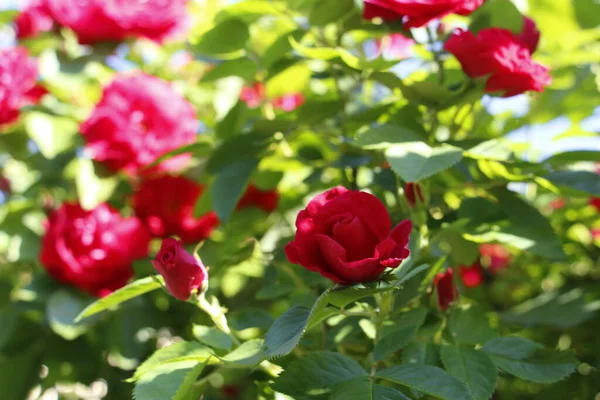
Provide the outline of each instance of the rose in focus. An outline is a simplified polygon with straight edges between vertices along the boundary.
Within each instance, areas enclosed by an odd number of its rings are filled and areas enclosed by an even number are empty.
[[[204,187],[189,179],[182,176],[163,176],[142,182],[136,191],[132,200],[136,215],[144,222],[153,236],[163,238],[176,235],[185,243],[192,243],[201,241],[209,237],[214,228],[218,225],[219,221],[215,213],[210,212],[197,218],[194,217],[194,206],[204,191]]]
[[[138,218],[123,218],[118,211],[105,204],[100,205],[91,211],[84,210],[78,203],[64,203],[59,209],[50,214],[46,226],[46,231],[43,237],[40,254],[40,260],[50,275],[60,282],[71,285],[97,296],[103,296],[125,285],[133,275],[132,264],[134,260],[143,258],[147,255],[150,236]]]
[[[152,263],[157,272],[163,276],[168,290],[175,298],[184,301],[188,300],[190,296],[207,282],[208,278],[207,272],[203,264],[192,255],[185,250],[182,242],[172,238],[168,238],[163,240],[161,247]]]
[[[364,0],[363,17],[366,19],[381,18],[389,21],[402,20],[406,29],[422,26],[435,19],[439,19],[449,14],[469,15],[484,3],[484,0]]]
[[[195,142],[197,134],[198,124],[194,108],[186,99],[174,92],[170,85],[160,79],[140,73],[136,75],[124,75],[116,77],[103,91],[102,98],[88,119],[81,127],[81,131],[86,141],[86,148],[95,160],[103,163],[114,172],[123,171],[130,175],[149,174],[153,172],[179,170],[186,166],[190,158],[190,153],[185,153],[171,158],[148,170],[145,167],[157,160],[161,156],[178,148]]]
[[[390,217],[383,203],[376,197],[368,193],[348,190],[343,187],[336,187],[313,198],[304,210],[300,211],[296,220],[296,238],[286,246],[285,251],[289,261],[302,266],[340,284],[350,284],[376,280],[386,268],[396,268],[410,253],[407,247],[412,226],[409,220],[403,221],[392,229]]]

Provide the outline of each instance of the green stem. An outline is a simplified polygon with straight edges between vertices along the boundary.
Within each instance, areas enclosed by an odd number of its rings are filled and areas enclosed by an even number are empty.
[[[195,299],[195,304],[202,310],[207,313],[217,328],[223,332],[229,335],[236,346],[240,345],[240,341],[232,333],[229,327],[227,319],[225,315],[226,309],[220,306],[217,301],[213,301],[212,305],[205,297],[205,292],[201,292],[197,297],[191,299]]]

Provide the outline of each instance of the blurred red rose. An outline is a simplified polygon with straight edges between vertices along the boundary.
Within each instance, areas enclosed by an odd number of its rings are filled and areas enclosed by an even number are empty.
[[[203,192],[204,187],[191,180],[181,176],[163,176],[142,182],[133,196],[133,205],[136,215],[143,221],[154,236],[163,238],[174,235],[178,236],[184,243],[192,243],[201,241],[209,237],[214,228],[218,225],[219,221],[215,213],[210,212],[197,218],[193,215],[196,202]]]
[[[405,196],[410,205],[413,206],[417,203],[417,197],[420,202],[424,202],[424,199],[420,185],[412,182],[408,182],[405,186],[404,191]]]
[[[46,32],[52,30],[54,22],[45,0],[25,0],[22,5],[22,10],[16,18],[15,22],[17,38],[21,39],[29,37],[35,36],[42,32]]]
[[[101,41],[120,41],[128,37],[144,37],[159,42],[183,30],[187,22],[186,9],[187,0],[143,0],[126,1],[106,0],[46,0],[51,14],[56,22],[73,30],[77,35],[80,43],[89,44]]]
[[[140,220],[136,218],[123,218],[118,211],[105,204],[100,205],[91,211],[84,210],[79,204],[65,203],[57,210],[50,214],[41,247],[40,260],[50,275],[59,281],[76,287],[97,296],[103,296],[125,285],[133,274],[132,265],[133,261],[147,256],[150,236]]]
[[[534,21],[528,17],[524,17],[524,21],[523,28],[520,34],[515,37],[530,51],[531,55],[535,52],[538,46],[540,38],[540,33]]]
[[[467,31],[459,30],[455,31],[445,44],[445,49],[455,55],[467,75],[473,78],[479,78],[488,77],[485,89],[486,93],[501,92],[504,97],[510,97],[530,90],[542,92],[544,87],[552,83],[547,67],[532,61],[530,50],[509,30],[497,28],[482,29],[476,36]]]
[[[18,47],[0,50],[0,125],[12,123],[18,118],[21,108],[26,105],[36,103],[46,91],[36,84],[36,80],[38,75],[37,63],[35,59],[30,57],[26,49]]]
[[[249,184],[244,194],[237,205],[237,209],[242,209],[248,207],[254,206],[263,210],[269,213],[277,209],[279,195],[276,190],[262,190],[258,188],[253,184]]]
[[[453,279],[453,272],[452,268],[448,268],[445,272],[438,273],[434,279],[433,285],[436,290],[437,294],[437,301],[439,308],[443,311],[447,309],[451,303],[457,299],[459,294],[456,286]]]
[[[297,231],[294,240],[284,248],[289,262],[301,265],[310,270],[316,272],[337,283],[350,284],[376,280],[386,268],[396,268],[410,253],[407,247],[412,226],[409,220],[402,221],[393,230],[388,212],[382,202],[373,195],[358,191],[350,191],[342,187],[336,187],[313,198],[305,209],[298,214],[296,222]]]
[[[511,256],[509,251],[505,247],[500,244],[482,244],[479,249],[482,259],[483,264],[488,267],[492,274],[496,274],[508,266],[511,260]]]
[[[555,199],[549,202],[549,205],[552,210],[557,210],[565,207],[566,205],[566,200],[563,198],[557,198],[559,199]]]
[[[0,174],[0,191],[6,194],[10,194],[11,192],[11,184],[9,179],[4,176],[1,176]]]
[[[463,265],[459,266],[459,273],[464,286],[468,288],[473,288],[478,286],[482,284],[484,279],[484,271],[478,261],[470,266]]]
[[[413,47],[415,43],[414,40],[401,34],[392,34],[376,40],[377,54],[382,56],[387,59],[403,59],[411,56]]]
[[[190,158],[189,154],[178,155],[163,162],[149,171],[143,168],[166,153],[196,141],[198,125],[194,108],[185,98],[174,92],[169,84],[157,78],[141,74],[119,76],[104,89],[102,98],[87,121],[80,127],[86,141],[86,147],[94,159],[103,163],[112,171],[123,171],[130,175],[147,174],[152,172],[178,170],[186,166]]]
[[[593,206],[599,211],[600,211],[600,197],[594,197],[589,199],[589,204]]]
[[[244,86],[240,94],[240,100],[246,103],[249,108],[258,108],[263,102],[268,101],[265,88],[262,83],[257,82],[250,86]],[[292,111],[304,103],[304,96],[300,93],[294,93],[292,94],[288,94],[275,98],[270,101],[274,108],[283,110],[288,112]]]
[[[169,293],[179,300],[186,301],[196,290],[201,289],[208,279],[208,274],[203,264],[191,254],[186,251],[181,241],[171,238],[167,238],[163,240],[160,250],[152,262],[154,267],[164,278]]]
[[[387,20],[403,20],[405,28],[419,27],[425,25],[432,20],[441,18],[449,14],[468,15],[483,4],[484,0],[364,0],[363,18],[368,19],[372,19],[377,17]]]

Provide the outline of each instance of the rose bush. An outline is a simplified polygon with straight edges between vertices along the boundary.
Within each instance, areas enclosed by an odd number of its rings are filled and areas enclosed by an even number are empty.
[[[312,1],[20,0],[0,4],[0,302],[0,399],[5,400],[139,400],[300,399],[541,400],[592,399],[597,394],[600,316],[600,252],[598,120],[597,15],[591,2],[572,0],[418,0]]]

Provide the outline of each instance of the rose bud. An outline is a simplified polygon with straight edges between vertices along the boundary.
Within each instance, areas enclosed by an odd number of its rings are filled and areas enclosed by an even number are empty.
[[[459,272],[463,285],[468,288],[473,288],[477,287],[483,283],[484,279],[484,272],[481,266],[478,262],[476,262],[470,266],[462,265],[459,266]]]
[[[445,272],[438,273],[434,279],[433,285],[437,292],[437,301],[439,308],[443,311],[447,309],[452,302],[458,298],[458,292],[455,284],[453,278],[453,272],[452,268],[448,268]]]
[[[162,243],[161,248],[152,263],[154,267],[164,278],[168,291],[176,298],[183,301],[187,301],[191,295],[203,287],[207,283],[208,277],[207,271],[202,263],[192,255],[185,250],[181,241],[171,238],[165,238]]]
[[[289,261],[302,266],[340,284],[351,284],[377,280],[386,268],[397,268],[410,253],[407,247],[412,226],[411,221],[405,220],[392,229],[390,217],[384,205],[377,197],[365,192],[348,190],[343,187],[337,187],[317,196],[309,202],[308,206],[298,214],[296,221],[297,232],[293,241],[286,246],[285,251]]]
[[[423,203],[424,199],[420,185],[412,182],[408,182],[405,186],[404,191],[405,196],[410,205],[414,207],[417,202],[417,197],[419,201]]]

